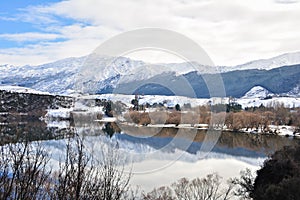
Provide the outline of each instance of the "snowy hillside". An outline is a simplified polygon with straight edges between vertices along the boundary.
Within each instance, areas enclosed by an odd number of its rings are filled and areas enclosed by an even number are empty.
[[[174,72],[178,75],[187,73],[191,71],[201,70],[206,72],[213,69],[198,65],[194,63],[157,64],[153,65],[123,57],[116,58],[104,56],[96,56],[92,54],[88,56],[76,58],[69,58],[50,63],[37,66],[22,66],[0,65],[0,85],[15,85],[27,87],[46,92],[62,94],[67,93],[71,93],[76,87],[76,83],[82,84],[80,81],[89,82],[90,80],[97,82],[98,89],[102,89],[110,86],[114,87],[119,82],[129,82],[135,80],[142,80],[147,79],[165,72]]]
[[[82,57],[80,58],[69,58],[55,62],[37,66],[24,66],[20,67],[16,66],[9,66],[5,65],[0,67],[0,84],[5,85],[16,85],[26,87],[45,92],[64,94],[62,93],[68,93],[74,83],[75,76],[78,72],[80,67],[85,59]]]
[[[139,103],[144,104],[148,103],[152,105],[155,103],[162,103],[175,105],[178,104],[182,107],[185,104],[190,104],[194,107],[195,106],[213,104],[217,104],[222,103],[224,104],[229,103],[229,98],[192,98],[180,96],[174,96],[152,95],[143,95],[145,96],[140,96]],[[236,101],[237,103],[242,105],[243,108],[247,107],[258,106],[262,104],[265,106],[270,106],[278,104],[284,104],[284,106],[292,108],[293,107],[300,107],[300,98],[292,97],[274,97],[270,99],[262,99],[258,97],[249,97],[237,98]],[[111,94],[104,94],[100,95],[90,95],[81,98],[94,99],[96,98],[101,99],[105,99],[113,101],[120,101],[124,103],[128,106],[132,106],[130,102],[136,97],[133,95]]]
[[[283,105],[286,107],[292,108],[295,107],[300,107],[300,98],[292,97],[274,97],[271,99],[264,99],[266,100],[259,98],[243,98],[237,99],[237,103],[242,105],[243,108],[248,107],[258,107],[261,105],[265,105],[263,106],[267,107],[284,104]]]
[[[275,94],[273,94],[266,89],[260,86],[256,86],[254,87],[243,96],[243,98],[264,98],[268,96],[272,96]]]
[[[290,91],[286,94],[284,95],[295,97],[299,97],[300,95],[300,84],[299,84]]]
[[[264,59],[252,61],[247,63],[235,66],[221,67],[219,68],[221,72],[231,71],[236,70],[257,69],[263,69],[268,70],[284,66],[288,66],[298,64],[300,63],[300,52],[296,52],[292,53],[288,53],[284,54],[274,57],[268,59]]]
[[[216,73],[216,68],[208,66],[203,66],[194,62],[188,63],[149,64],[142,61],[138,61],[123,57],[116,58],[92,54],[87,56],[76,58],[69,58],[50,63],[37,66],[24,66],[0,65],[0,85],[15,85],[29,88],[44,92],[59,94],[68,94],[82,92],[82,85],[93,88],[95,93],[108,93],[119,84],[148,80],[154,77],[159,77],[163,74],[169,74],[173,76],[185,75],[196,70],[198,77],[189,76],[191,80],[197,82],[202,75]],[[255,61],[241,65],[230,67],[216,67],[219,72],[229,72],[234,70],[255,69],[270,69],[287,65],[300,64],[300,52],[294,53],[286,54],[269,59]],[[299,86],[295,87],[296,83],[293,83],[288,90],[284,89],[285,95],[295,96],[299,95]],[[249,93],[248,95],[254,95],[259,91],[252,91],[253,94]],[[250,88],[254,86],[251,84]]]
[[[275,94],[269,91],[265,88],[261,86],[255,86],[246,93],[242,98],[242,99],[253,98],[259,98],[263,99],[267,97],[272,97],[276,96]],[[293,88],[293,89],[286,93],[281,94],[282,96],[295,97],[299,97],[300,95],[300,84]]]

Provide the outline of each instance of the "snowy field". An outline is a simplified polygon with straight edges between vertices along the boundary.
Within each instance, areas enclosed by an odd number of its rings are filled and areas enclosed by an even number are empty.
[[[185,104],[191,104],[192,107],[197,106],[212,104],[224,103],[225,104],[229,102],[229,97],[221,98],[216,97],[214,98],[192,98],[180,96],[174,96],[152,95],[144,95],[140,96],[139,103],[140,105],[148,103],[152,105],[155,103],[162,103],[166,102],[166,106],[173,106],[178,104],[182,107]],[[282,104],[286,107],[292,108],[295,107],[300,107],[300,98],[294,97],[274,97],[271,99],[263,99],[259,97],[244,97],[240,98],[235,99],[237,103],[242,105],[243,108],[247,107],[264,105],[265,106],[271,106],[275,105]],[[132,106],[129,102],[136,97],[134,95],[112,94],[105,94],[101,95],[97,95],[85,96],[82,98],[92,99],[97,98],[101,99],[105,99],[113,101],[120,101],[130,106]]]
[[[256,86],[246,93],[243,97],[234,99],[239,104],[241,104],[243,108],[247,107],[264,105],[265,106],[271,106],[275,105],[282,104],[286,107],[292,108],[295,107],[300,107],[300,97],[278,97],[260,86]],[[148,103],[152,105],[155,103],[163,103],[167,106],[174,106],[178,103],[181,107],[185,104],[190,104],[194,107],[195,106],[213,104],[223,103],[225,104],[229,102],[229,98],[227,97],[221,98],[217,97],[207,98],[192,98],[181,96],[150,95],[139,95],[139,104],[142,105]],[[135,98],[135,95],[113,94],[91,95],[87,95],[83,96],[76,94],[71,95],[80,99],[105,99],[110,100],[115,102],[120,101],[124,103],[128,106],[132,106],[131,100]],[[0,90],[22,93],[42,94],[51,95],[47,92],[43,92],[28,88],[17,86],[10,86],[0,85]],[[74,106],[80,109],[80,102],[75,102],[78,104]],[[269,99],[263,99],[268,96],[273,96]]]
[[[3,90],[11,92],[22,93],[38,94],[50,95],[50,93],[46,92],[44,92],[40,91],[25,87],[16,86],[4,85],[0,85],[0,90]]]

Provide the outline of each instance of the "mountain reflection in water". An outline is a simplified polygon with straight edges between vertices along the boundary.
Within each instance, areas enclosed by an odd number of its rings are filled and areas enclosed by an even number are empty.
[[[119,124],[112,122],[100,124],[97,122],[93,122],[74,127],[69,125],[64,127],[49,127],[45,122],[39,121],[28,121],[21,123],[2,123],[0,126],[1,145],[10,142],[15,142],[27,140],[31,141],[46,140],[56,140],[71,137],[76,133],[85,136],[94,136],[107,135],[110,137],[114,137],[120,143],[125,142],[135,144],[143,144],[149,146],[154,149],[161,149],[165,151],[173,152],[177,149],[180,150],[184,150],[188,153],[195,154],[200,150],[207,133],[207,130],[199,130],[171,128],[145,127],[138,127]],[[284,146],[293,146],[298,144],[300,140],[272,135],[267,135],[240,133],[223,131],[217,141],[215,146],[213,147],[212,152],[222,153],[234,156],[255,157],[265,157],[274,152],[280,149]]]
[[[207,134],[215,134],[206,130],[199,130],[171,128],[145,127],[140,127],[118,124],[113,122],[105,123],[90,121],[75,124],[68,121],[63,121],[51,122],[52,126],[42,121],[30,121],[26,121],[0,124],[0,131],[1,145],[11,142],[18,142],[26,140],[33,141],[40,141],[52,156],[51,165],[56,167],[61,156],[65,153],[66,138],[72,137],[77,134],[82,135],[85,139],[85,145],[93,154],[96,158],[101,159],[101,148],[104,148],[112,144],[119,149],[125,159],[126,169],[131,170],[134,175],[131,184],[134,185],[140,185],[143,189],[148,190],[161,185],[167,185],[176,180],[182,177],[192,178],[207,175],[205,174],[216,172],[223,176],[225,180],[231,177],[239,175],[239,171],[246,168],[257,169],[266,158],[270,154],[280,149],[284,146],[293,146],[298,144],[300,140],[270,135],[249,134],[243,133],[227,132],[223,131],[210,152],[203,157],[201,149],[206,140]]]

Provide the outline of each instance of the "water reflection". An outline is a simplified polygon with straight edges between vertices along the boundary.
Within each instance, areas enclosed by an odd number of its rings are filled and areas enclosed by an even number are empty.
[[[0,122],[0,145],[2,145],[13,142],[12,143],[24,141],[35,141],[48,140],[57,139],[55,140],[61,139],[66,137],[70,137],[74,136],[74,128],[69,126],[70,127],[48,127],[46,123],[40,120],[33,120],[29,121],[23,120],[24,121],[4,122]]]
[[[107,134],[110,138],[115,134],[117,133],[121,133],[121,130],[118,125],[114,122],[107,122],[106,124],[105,122],[103,129],[102,127],[103,132]]]
[[[268,155],[278,150],[287,145],[291,146],[298,145],[299,140],[276,136],[228,132],[223,132],[211,152],[203,157],[201,150],[206,134],[208,134],[206,130],[197,130],[173,128],[146,127],[142,126],[138,127],[112,122],[98,122],[86,119],[76,123],[76,128],[73,121],[61,121],[46,123],[40,120],[26,120],[11,122],[0,123],[0,131],[1,145],[10,142],[16,142],[25,140],[34,141],[42,140],[42,144],[46,147],[53,156],[52,166],[57,165],[60,155],[64,154],[65,142],[64,138],[72,137],[77,133],[85,138],[85,145],[92,152],[94,157],[100,159],[101,155],[100,150],[110,145],[118,148],[122,154],[125,163],[135,174],[132,184],[142,185],[144,189],[152,189],[153,186],[159,186],[157,180],[164,176],[164,182],[160,183],[166,185],[183,176],[192,178],[214,172],[217,172],[226,179],[228,177],[237,176],[239,171],[247,167],[254,169],[258,168],[259,166]]]
[[[227,132],[223,131],[214,148],[213,151],[227,153],[232,155],[253,156],[253,157],[260,156],[266,156],[280,149],[284,146],[293,146],[298,144],[300,140],[270,135],[263,135],[242,133],[232,132]],[[190,153],[195,153],[199,149],[205,138],[207,131],[198,129],[195,134],[195,131],[190,129],[184,129],[184,131],[179,131],[179,129],[175,128],[134,127],[132,126],[120,125],[120,127],[124,133],[126,133],[129,135],[117,135],[122,140],[128,140],[137,141],[143,143],[150,143],[158,148],[162,145],[164,145],[160,143],[169,143],[176,134],[178,139],[193,141],[190,146],[186,151]],[[176,146],[180,148],[180,145]],[[155,137],[151,136],[155,135]]]
[[[203,144],[207,131],[198,129],[197,130],[172,128],[146,127],[139,127],[120,124],[113,122],[108,122],[104,123],[100,122],[88,121],[88,123],[76,124],[76,128],[72,122],[67,125],[62,126],[63,122],[51,123],[52,127],[40,120],[29,121],[23,120],[24,121],[6,122],[0,122],[0,131],[1,145],[10,142],[14,142],[27,140],[31,141],[60,139],[74,136],[75,133],[85,136],[95,136],[106,135],[110,138],[114,137],[117,140],[121,142],[130,142],[136,144],[147,145],[154,149],[158,149],[166,151],[173,152],[177,149],[186,151],[187,153],[196,154]],[[229,154],[234,156],[257,157],[265,157],[274,152],[280,149],[284,146],[293,146],[298,144],[300,140],[270,135],[249,134],[243,133],[227,132],[223,132],[212,151]],[[53,124],[58,124],[57,126],[53,126]]]

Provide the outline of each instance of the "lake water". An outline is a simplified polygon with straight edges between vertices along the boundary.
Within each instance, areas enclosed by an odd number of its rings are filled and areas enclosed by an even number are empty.
[[[94,122],[74,126],[74,123],[66,121],[58,123],[57,128],[52,124],[51,128],[45,123],[39,121],[33,122],[29,122],[23,123],[4,123],[0,124],[1,140],[2,144],[12,140],[16,141],[23,138],[33,141],[40,140],[52,157],[51,165],[55,168],[59,159],[64,152],[66,142],[65,138],[77,134],[85,138],[84,144],[88,151],[92,153],[95,159],[101,159],[103,149],[113,146],[117,149],[121,156],[122,162],[125,166],[125,170],[132,172],[131,185],[139,185],[143,190],[148,191],[156,187],[169,184],[183,177],[191,178],[202,177],[215,172],[222,176],[224,181],[231,177],[235,177],[239,176],[239,172],[247,168],[254,170],[258,169],[266,158],[270,154],[286,145],[296,145],[298,140],[290,138],[276,136],[226,132],[219,132],[181,128],[138,127],[112,123],[102,124]]]

